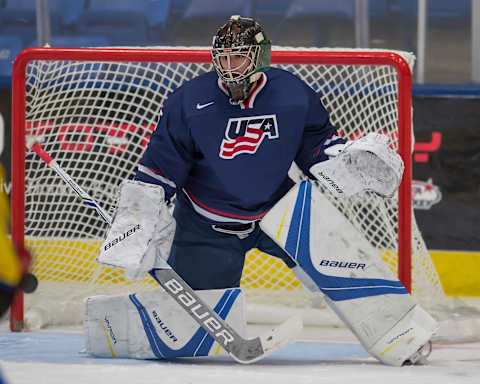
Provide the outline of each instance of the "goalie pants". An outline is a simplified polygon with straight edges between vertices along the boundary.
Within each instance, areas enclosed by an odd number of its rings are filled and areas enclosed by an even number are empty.
[[[256,248],[268,254],[282,259],[290,268],[296,265],[292,259],[261,230],[257,221],[253,230],[247,237],[240,239],[237,235],[218,232],[197,213],[183,201],[178,199],[173,214],[177,223],[175,235],[170,255],[168,262],[177,273],[195,290],[208,289],[219,289],[239,287],[245,259],[245,255],[251,248]]]

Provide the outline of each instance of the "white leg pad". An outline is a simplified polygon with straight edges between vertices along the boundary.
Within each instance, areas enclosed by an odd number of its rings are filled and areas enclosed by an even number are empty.
[[[322,291],[328,304],[357,337],[364,347],[375,357],[386,364],[400,365],[429,340],[437,327],[436,321],[418,306],[415,299],[409,294],[396,276],[383,261],[378,250],[372,246],[358,230],[314,187],[308,182],[303,182],[290,190],[269,212],[260,223],[262,230],[267,234],[295,260],[297,265],[293,270],[295,274],[309,291]],[[402,338],[404,332],[408,333],[409,337]]]
[[[166,293],[162,291],[157,291],[137,294],[114,296],[97,296],[87,298],[85,302],[85,312],[84,327],[86,338],[86,350],[88,354],[98,357],[116,357],[123,358],[156,359],[227,354],[224,350]],[[197,291],[199,297],[220,315],[234,329],[243,337],[246,337],[246,323],[244,293],[238,288],[233,289]],[[199,309],[197,316],[202,318],[205,314]]]
[[[437,322],[424,310],[420,306],[416,305],[413,309],[408,312],[397,324],[369,349],[370,353],[384,363],[389,365],[400,366],[419,349],[430,340],[433,333],[437,330],[438,326]]]

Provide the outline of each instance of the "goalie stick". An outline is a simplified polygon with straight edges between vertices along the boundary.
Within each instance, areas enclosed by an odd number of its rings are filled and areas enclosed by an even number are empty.
[[[272,329],[266,334],[250,339],[243,338],[213,311],[208,305],[203,302],[189,285],[172,269],[167,264],[165,269],[152,269],[149,273],[159,284],[190,316],[196,322],[239,363],[248,364],[259,360],[283,346],[295,337],[302,328],[302,320],[296,316],[289,319],[277,327]],[[33,151],[71,187],[86,205],[96,210],[109,226],[112,222],[111,216],[85,191],[73,180],[70,176],[43,148],[39,143],[35,142],[29,146],[27,140],[27,146]]]

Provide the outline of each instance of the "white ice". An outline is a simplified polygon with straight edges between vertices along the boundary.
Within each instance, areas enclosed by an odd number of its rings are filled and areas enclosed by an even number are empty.
[[[425,366],[390,367],[382,365],[369,356],[346,329],[312,328],[307,327],[298,341],[287,346],[257,363],[250,365],[241,365],[226,357],[195,358],[166,361],[153,361],[118,359],[96,359],[82,353],[83,345],[83,336],[80,329],[52,329],[28,333],[10,333],[4,327],[0,332],[0,369],[7,384],[78,384],[82,383],[149,384],[189,383],[228,384],[291,384],[304,383],[405,384],[415,383],[430,384],[480,384],[480,343],[476,342],[457,344],[434,344],[429,364]],[[250,336],[257,335],[263,331],[260,326],[249,327]]]

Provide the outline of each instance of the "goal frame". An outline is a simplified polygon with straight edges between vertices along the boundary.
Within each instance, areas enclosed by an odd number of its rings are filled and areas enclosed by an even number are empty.
[[[12,132],[11,175],[12,182],[11,197],[11,218],[12,240],[15,245],[24,245],[25,207],[25,142],[26,120],[26,67],[33,60],[60,60],[121,62],[134,61],[138,62],[207,63],[211,62],[211,55],[208,49],[100,48],[26,48],[14,60],[12,75]],[[273,50],[271,60],[272,64],[287,64],[376,65],[391,66],[396,70],[398,85],[398,151],[403,160],[405,168],[398,195],[398,276],[408,291],[411,290],[412,205],[411,194],[412,165],[411,161],[412,149],[412,107],[411,98],[412,76],[410,67],[402,55],[389,51],[306,50],[302,51]],[[23,327],[23,294],[17,291],[10,313],[10,330],[19,332]]]

